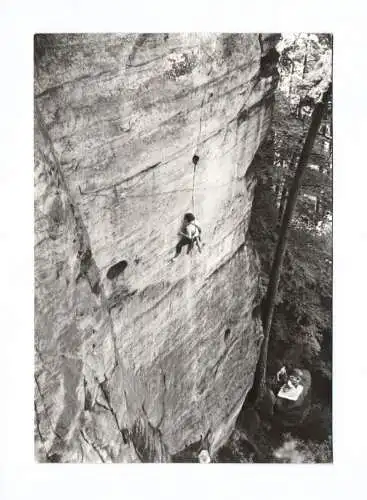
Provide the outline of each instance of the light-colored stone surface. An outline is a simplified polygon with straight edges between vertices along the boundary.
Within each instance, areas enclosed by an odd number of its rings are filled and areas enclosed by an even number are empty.
[[[257,260],[247,236],[254,184],[244,175],[269,127],[274,77],[260,76],[261,47],[258,35],[184,34],[136,35],[61,35],[49,37],[47,47],[37,51],[35,87],[35,236],[36,453],[39,460],[84,461],[163,461],[206,434],[214,452],[232,430],[234,422],[252,382],[261,338],[261,326],[251,317],[256,299],[258,276]],[[185,211],[194,211],[202,227],[205,248],[187,257],[186,249],[172,265],[168,262],[174,251],[180,222]],[[113,281],[106,276],[110,267],[125,259],[128,267]],[[195,153],[201,158],[195,170],[191,159]],[[226,341],[223,334],[228,327],[231,331]]]

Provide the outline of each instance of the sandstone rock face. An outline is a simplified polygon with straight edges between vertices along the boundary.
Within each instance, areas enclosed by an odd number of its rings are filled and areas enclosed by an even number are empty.
[[[212,453],[228,438],[252,382],[261,342],[261,325],[252,312],[257,303],[258,263],[247,233],[254,187],[248,168],[269,127],[276,76],[270,58],[277,37],[239,34],[154,34],[98,35],[49,35],[35,37],[35,428],[37,459],[41,461],[100,462],[170,461],[172,456],[205,437]],[[170,265],[183,213],[194,211],[203,230],[204,251],[181,256]],[[192,161],[193,155],[200,157],[196,167]]]

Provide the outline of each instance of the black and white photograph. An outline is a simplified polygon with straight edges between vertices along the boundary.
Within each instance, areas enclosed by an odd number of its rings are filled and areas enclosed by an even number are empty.
[[[333,464],[333,34],[328,32],[212,32],[80,32],[36,33],[33,40],[34,168],[34,461],[40,463],[96,464],[147,463],[248,464],[247,472],[256,464]]]

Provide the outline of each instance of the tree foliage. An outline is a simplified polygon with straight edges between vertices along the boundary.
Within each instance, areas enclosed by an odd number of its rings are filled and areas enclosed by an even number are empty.
[[[306,441],[295,439],[290,435],[286,435],[283,443],[274,453],[275,462],[282,463],[328,463],[332,462],[332,447],[330,441],[326,440],[322,442]]]
[[[269,349],[269,362],[270,372],[278,360],[318,369],[325,376],[330,376],[331,314],[332,288],[331,274],[332,270],[331,235],[332,210],[332,117],[330,99],[310,155],[298,199],[295,213],[290,223],[288,242],[276,300],[274,319],[271,329]],[[264,296],[266,292],[277,239],[292,181],[310,123],[312,111],[331,80],[331,36],[300,34],[283,36],[279,48],[281,54],[279,62],[280,84],[276,95],[272,130],[267,143],[255,160],[258,166],[259,182],[256,192],[251,228],[262,262],[261,288]]]
[[[255,378],[254,390],[258,401],[262,400],[266,392],[267,361],[268,357],[268,349],[270,334],[274,313],[275,304],[277,303],[279,284],[290,230],[290,226],[295,214],[295,209],[300,191],[301,182],[309,162],[310,156],[321,121],[327,107],[329,97],[331,94],[331,83],[323,95],[321,102],[316,104],[313,110],[309,127],[297,164],[292,182],[290,183],[288,196],[285,202],[285,207],[280,216],[280,221],[278,239],[271,267],[267,289],[263,304],[262,314],[264,338],[262,345]],[[303,326],[307,327],[307,335],[311,335],[314,325],[310,325],[308,322]]]

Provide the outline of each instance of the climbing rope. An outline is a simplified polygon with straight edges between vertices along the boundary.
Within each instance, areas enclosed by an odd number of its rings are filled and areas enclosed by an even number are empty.
[[[200,106],[200,110],[199,129],[196,144],[195,152],[192,160],[194,165],[193,169],[193,173],[192,196],[192,204],[193,212],[195,215],[195,194],[196,168],[199,160],[199,156],[197,155],[198,147],[200,143],[202,127],[203,111],[207,95],[207,89],[205,86],[204,91],[204,95]],[[213,70],[212,66],[208,74],[210,74]],[[202,48],[200,45],[200,49],[202,52]]]

